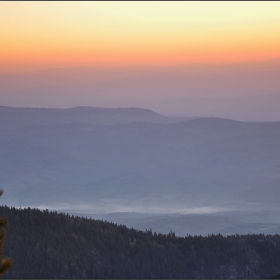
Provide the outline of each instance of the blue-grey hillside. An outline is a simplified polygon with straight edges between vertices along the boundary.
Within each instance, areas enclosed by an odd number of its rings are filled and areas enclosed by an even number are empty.
[[[41,124],[1,129],[0,138],[0,185],[5,191],[5,203],[21,206],[45,207],[91,213],[125,212],[164,213],[184,212],[193,207],[201,207],[223,209],[255,209],[278,208],[280,196],[280,122],[250,123],[214,118],[200,118],[182,122],[172,123],[133,122],[113,124],[73,123]]]
[[[136,108],[109,108],[89,107],[83,106],[65,109],[45,108],[17,108],[4,106],[0,106],[0,129],[7,128],[7,129],[16,128],[33,125],[63,124],[74,123],[108,124],[127,123],[137,121],[163,123],[172,123],[191,119],[186,117],[167,117],[156,113],[148,109]]]

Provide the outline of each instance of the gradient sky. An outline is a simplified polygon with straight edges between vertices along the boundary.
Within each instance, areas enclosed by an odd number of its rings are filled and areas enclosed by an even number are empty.
[[[109,66],[118,67],[144,64],[160,66],[164,66],[193,63],[213,63],[259,61],[280,57],[280,2],[197,2],[154,2],[149,2],[0,2],[0,72],[27,71],[55,67],[100,66]]]

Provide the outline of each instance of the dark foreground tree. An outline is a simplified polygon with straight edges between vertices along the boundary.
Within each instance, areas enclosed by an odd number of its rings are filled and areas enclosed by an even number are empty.
[[[13,264],[13,261],[9,258],[2,259],[3,255],[4,245],[6,233],[5,230],[5,226],[7,225],[7,221],[2,217],[0,219],[0,262],[1,260],[0,269],[0,279],[7,271],[7,270],[11,268]],[[2,196],[3,192],[4,191],[0,189],[0,196]]]

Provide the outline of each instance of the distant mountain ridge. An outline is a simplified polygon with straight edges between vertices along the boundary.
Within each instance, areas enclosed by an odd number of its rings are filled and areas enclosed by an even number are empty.
[[[280,196],[279,188],[280,178],[279,168],[280,164],[280,122],[270,122],[254,123],[215,118],[198,118],[187,120],[162,116],[149,110],[133,108],[110,109],[82,107],[67,109],[14,108],[0,107],[0,183],[6,193],[5,200],[13,205],[42,206],[87,213],[101,212],[160,212],[164,213],[183,212],[188,208],[199,207],[244,208],[277,207]]]
[[[117,68],[79,68],[49,69],[32,73],[22,73],[0,74],[0,105],[26,107],[37,107],[66,108],[83,105],[109,108],[124,107],[134,107],[147,108],[164,115],[191,117],[195,116],[229,118],[247,121],[280,121],[280,89],[279,85],[280,69],[279,58],[268,61],[255,63],[207,65],[197,64],[168,67],[141,66]]]
[[[57,124],[78,123],[101,124],[112,124],[133,122],[137,121],[139,122],[172,123],[187,120],[191,118],[181,117],[167,117],[154,112],[152,110],[140,108],[106,108],[83,106],[75,107],[66,109],[48,108],[20,108],[4,106],[0,106],[0,128],[17,128],[30,125],[40,125]]]
[[[78,107],[66,109],[32,108],[15,108],[0,106],[0,185],[5,191],[4,203],[15,206],[33,206],[90,215],[99,215],[112,212],[129,212],[148,213],[147,218],[135,219],[113,218],[114,222],[123,222],[141,229],[151,228],[165,232],[173,228],[180,234],[188,232],[205,234],[210,233],[260,232],[275,233],[280,231],[280,222],[276,219],[254,219],[236,216],[232,217],[229,211],[242,210],[256,212],[270,208],[272,216],[279,211],[280,189],[280,122],[247,122],[218,118],[185,118],[167,117],[146,109],[136,108],[118,108]],[[205,215],[195,216],[180,216],[180,214],[199,213],[201,208]],[[224,216],[218,214],[206,215],[213,212],[224,211]],[[159,217],[160,213],[169,215]]]

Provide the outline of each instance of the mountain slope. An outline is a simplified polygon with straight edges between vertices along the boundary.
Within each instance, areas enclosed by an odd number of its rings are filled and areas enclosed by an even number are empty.
[[[150,230],[144,232],[106,222],[82,218],[35,209],[19,209],[4,207],[0,207],[1,214],[5,216],[9,222],[7,229],[7,236],[5,244],[5,255],[11,257],[14,261],[14,267],[3,277],[8,278],[24,279],[83,278],[124,278],[128,279],[135,278],[201,278],[266,278],[280,273],[280,235],[235,235],[224,237],[220,235],[211,235],[207,237],[197,236],[176,237],[173,231],[166,235],[154,233]]]
[[[158,114],[148,109],[136,108],[110,108],[88,107],[84,106],[65,109],[35,108],[19,108],[0,106],[0,129],[21,128],[19,127],[34,125],[45,125],[58,124],[79,123],[104,124],[112,124],[133,122],[137,121],[140,122],[173,123],[190,119],[191,118],[168,117]]]
[[[280,123],[248,123],[216,118],[202,118],[179,123],[167,124],[140,122],[105,125],[96,125],[83,123],[40,125],[2,130],[0,138],[0,184],[6,192],[5,200],[13,205],[44,206],[75,210],[83,210],[87,213],[128,211],[143,212],[182,212],[191,207],[218,207],[227,208],[254,207],[258,209],[265,207],[277,207],[280,196],[279,188],[280,178],[279,168],[280,162]]]

